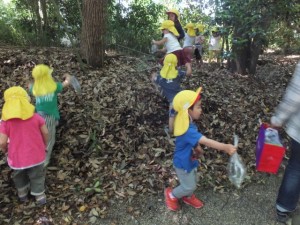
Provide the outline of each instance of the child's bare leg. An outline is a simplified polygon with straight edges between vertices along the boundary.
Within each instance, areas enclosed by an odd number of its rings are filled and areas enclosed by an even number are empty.
[[[192,74],[192,72],[191,63],[187,63],[185,64],[186,70],[186,75],[188,76]]]

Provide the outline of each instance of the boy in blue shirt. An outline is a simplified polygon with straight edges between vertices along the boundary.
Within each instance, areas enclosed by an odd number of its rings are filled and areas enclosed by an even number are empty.
[[[176,142],[173,162],[175,170],[181,184],[172,190],[170,187],[165,189],[165,199],[166,205],[170,210],[175,211],[179,209],[178,199],[182,198],[183,202],[197,208],[201,208],[204,204],[193,194],[197,187],[196,174],[199,161],[193,158],[193,150],[201,151],[200,144],[223,151],[231,155],[236,151],[236,147],[230,144],[224,144],[206,137],[201,134],[193,121],[199,119],[202,112],[201,105],[201,87],[197,91],[185,90],[178,93],[173,100],[173,109],[177,112],[174,123],[174,136],[176,136]]]

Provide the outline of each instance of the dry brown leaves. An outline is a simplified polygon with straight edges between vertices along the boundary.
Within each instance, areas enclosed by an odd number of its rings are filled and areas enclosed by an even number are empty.
[[[151,85],[146,71],[140,71],[142,61],[126,56],[110,57],[105,67],[96,71],[88,68],[85,72],[81,71],[75,55],[69,51],[55,48],[39,49],[17,49],[5,48],[0,52],[0,72],[2,93],[8,86],[19,85],[25,87],[30,78],[33,65],[39,63],[48,63],[54,67],[54,76],[58,81],[62,81],[62,75],[66,72],[76,76],[81,84],[82,94],[77,96],[72,87],[62,93],[59,98],[61,117],[60,125],[57,129],[57,139],[51,163],[47,172],[46,183],[47,205],[40,208],[36,207],[33,199],[24,204],[18,203],[15,190],[10,177],[11,172],[2,153],[0,164],[1,171],[0,184],[0,205],[1,211],[0,220],[8,224],[42,224],[38,221],[48,220],[47,224],[89,224],[106,217],[111,203],[123,199],[130,202],[134,197],[154,193],[160,193],[167,184],[175,185],[176,181],[172,167],[173,142],[168,139],[163,130],[168,118],[168,106],[166,101],[159,96]],[[200,131],[207,136],[222,142],[232,143],[233,132],[240,136],[239,152],[248,168],[248,174],[245,184],[259,180],[259,176],[255,172],[255,143],[258,130],[258,118],[268,121],[283,92],[298,59],[287,59],[269,56],[266,64],[258,66],[257,76],[241,76],[213,66],[204,65],[201,71],[194,72],[193,76],[184,80],[183,87],[194,90],[199,86],[203,86],[203,115],[198,123]],[[200,186],[209,186],[222,193],[233,187],[228,181],[226,169],[228,156],[215,150],[205,148],[205,154],[201,158],[200,175],[201,179]],[[138,217],[138,211],[128,208],[130,212]],[[153,66],[153,62],[149,62],[149,67]]]

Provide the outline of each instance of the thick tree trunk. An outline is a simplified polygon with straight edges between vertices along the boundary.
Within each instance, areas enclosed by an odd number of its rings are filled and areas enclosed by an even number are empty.
[[[95,0],[83,0],[83,8],[82,12],[83,18],[81,40],[81,50],[84,60],[85,58],[88,64],[94,67],[100,67],[104,65],[105,41],[105,17],[107,2],[107,0],[101,0],[103,1]]]

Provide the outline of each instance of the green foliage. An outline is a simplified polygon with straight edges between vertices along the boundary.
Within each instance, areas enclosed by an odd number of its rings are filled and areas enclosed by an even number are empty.
[[[108,21],[108,35],[107,40],[108,44],[116,44],[124,46],[141,51],[145,52],[149,52],[151,40],[160,37],[160,32],[158,29],[159,24],[159,20],[164,14],[164,10],[163,6],[153,3],[152,0],[145,0],[143,1],[134,1],[127,7],[121,4],[117,4],[110,7],[110,18]]]

